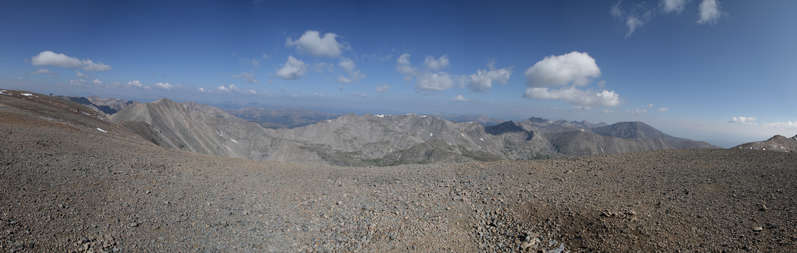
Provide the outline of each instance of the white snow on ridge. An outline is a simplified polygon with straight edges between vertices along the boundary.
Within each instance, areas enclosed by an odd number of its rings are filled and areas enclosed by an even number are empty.
[[[376,117],[380,118],[384,118],[386,116],[383,114],[375,114]]]
[[[21,93],[20,95],[28,97],[33,96],[33,94],[29,93]]]
[[[107,131],[103,129],[99,128],[96,128],[96,130],[103,133],[107,133]]]
[[[6,92],[5,94],[6,90],[0,90],[0,95],[9,95],[7,94]]]

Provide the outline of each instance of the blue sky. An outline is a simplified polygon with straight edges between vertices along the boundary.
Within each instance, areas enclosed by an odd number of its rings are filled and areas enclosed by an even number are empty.
[[[791,136],[797,133],[797,48],[797,18],[793,14],[797,1],[664,0],[656,1],[477,1],[467,2],[419,1],[369,2],[294,1],[289,3],[265,1],[128,2],[108,1],[5,1],[0,4],[0,87],[69,95],[96,95],[148,100],[162,97],[218,104],[254,103],[364,113],[391,112],[483,114],[513,120],[536,116],[560,119],[614,122],[640,119],[671,134],[727,146],[780,134]]]

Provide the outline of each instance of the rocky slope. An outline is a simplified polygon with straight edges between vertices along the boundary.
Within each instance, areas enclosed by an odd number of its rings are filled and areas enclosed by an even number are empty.
[[[797,152],[797,135],[790,138],[779,135],[775,135],[769,139],[764,141],[753,142],[742,144],[738,146],[732,148],[732,149],[755,150],[775,151],[782,152]]]
[[[309,251],[534,252],[552,250],[575,252],[797,252],[797,157],[792,153],[711,149],[680,151],[676,150],[547,160],[420,164],[383,167],[346,167],[290,162],[258,161],[205,155],[157,146],[118,124],[105,121],[80,104],[30,93],[5,91],[0,94],[0,198],[0,252],[282,252]],[[503,126],[505,133],[527,138],[527,134],[510,125]],[[187,107],[170,105],[175,111]]]
[[[455,123],[435,116],[410,114],[400,115],[347,115],[300,127],[281,129],[269,129],[241,119],[214,107],[190,103],[183,104],[164,99],[155,102],[130,106],[113,115],[112,119],[132,129],[159,145],[195,152],[259,160],[306,161],[323,162],[340,165],[392,165],[410,163],[424,163],[446,161],[490,161],[503,159],[524,160],[572,155],[583,155],[630,152],[664,149],[708,148],[713,146],[706,143],[686,140],[669,136],[641,122],[626,122],[610,125],[585,122],[551,121],[535,118],[519,122],[507,122],[486,127],[476,122]]]

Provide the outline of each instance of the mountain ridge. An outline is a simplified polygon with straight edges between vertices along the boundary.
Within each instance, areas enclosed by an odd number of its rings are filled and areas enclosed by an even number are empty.
[[[554,121],[532,118],[518,122],[509,121],[489,126],[476,122],[453,122],[436,116],[411,114],[393,115],[374,114],[360,115],[349,114],[298,127],[273,129],[242,119],[216,107],[189,102],[180,103],[167,99],[160,99],[150,103],[136,103],[123,109],[110,117],[114,121],[126,126],[159,145],[188,151],[257,160],[310,161],[343,165],[391,165],[407,163],[451,162],[481,160],[526,160],[550,157],[603,154],[679,148],[711,148],[709,144],[669,136],[642,122],[620,122],[610,125],[602,123],[595,124],[584,121]]]

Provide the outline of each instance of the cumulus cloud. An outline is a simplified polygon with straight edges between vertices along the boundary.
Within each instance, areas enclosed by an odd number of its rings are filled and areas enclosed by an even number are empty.
[[[469,101],[469,100],[465,98],[462,94],[459,94],[455,96],[454,101],[461,102],[465,102]]]
[[[403,75],[405,80],[409,80],[416,79],[416,90],[421,91],[441,91],[454,87],[454,78],[446,72],[441,72],[429,71],[432,70],[441,68],[445,65],[448,65],[448,60],[446,56],[442,56],[436,59],[427,56],[426,64],[428,69],[423,71],[419,71],[410,63],[410,54],[404,53],[397,58],[397,65],[396,70]]]
[[[757,118],[753,117],[739,116],[735,116],[734,118],[733,116],[729,122],[730,123],[749,124],[755,124]]]
[[[48,50],[40,52],[38,55],[32,57],[31,60],[32,65],[37,66],[54,66],[66,68],[81,68],[87,71],[106,71],[111,69],[111,66],[101,63],[96,63],[92,60],[88,59],[81,60],[73,57],[68,56],[62,53],[58,53]]]
[[[719,18],[721,14],[720,7],[718,0],[702,0],[699,6],[699,18],[697,23],[702,24],[712,24],[716,23]]]
[[[385,92],[390,88],[390,85],[386,84],[382,84],[384,85],[377,86],[375,90],[380,93]]]
[[[411,80],[417,73],[416,69],[411,65],[410,60],[411,55],[406,53],[400,55],[397,59],[397,66],[396,68],[399,73],[403,75],[405,80]]]
[[[158,82],[154,84],[154,86],[159,88],[168,90],[173,88],[174,86],[171,84],[167,82]]]
[[[289,38],[286,39],[286,46],[295,47],[300,51],[316,56],[327,57],[336,57],[341,56],[342,50],[346,48],[342,43],[338,42],[336,33],[325,33],[322,37],[319,31],[309,30],[296,40]]]
[[[353,81],[358,81],[366,77],[357,68],[355,63],[351,59],[345,58],[339,62],[338,66],[341,67],[348,76],[349,77],[343,76],[338,76],[338,82],[345,83],[349,83]]]
[[[277,76],[285,80],[295,80],[300,78],[307,72],[307,67],[305,63],[297,59],[292,56],[289,56],[286,62],[276,73]]]
[[[97,85],[101,85],[103,82],[100,80],[95,78],[92,82],[93,84]]]
[[[665,112],[669,111],[669,108],[667,107],[662,107],[658,108],[658,111],[661,112]]]
[[[595,106],[595,105],[611,107],[619,105],[620,102],[619,95],[613,91],[604,90],[600,91],[584,91],[573,87],[558,89],[551,89],[544,87],[543,88],[537,87],[531,87],[526,89],[525,96],[528,98],[562,100],[574,105],[581,106]]]
[[[85,78],[87,75],[79,71],[76,71],[76,76],[80,78]]]
[[[447,67],[449,64],[449,60],[447,56],[443,55],[438,58],[435,58],[431,56],[427,56],[425,59],[424,63],[426,67],[434,71],[438,71],[443,69]]]
[[[232,78],[236,78],[244,80],[251,84],[256,83],[258,82],[253,73],[249,72],[243,72],[232,76],[234,77]]]
[[[144,85],[141,81],[137,80],[132,80],[127,83],[128,86],[132,87],[136,87],[140,88],[144,87]]]
[[[475,91],[480,92],[488,90],[492,87],[494,83],[501,84],[506,84],[510,78],[511,74],[511,69],[507,68],[494,69],[491,63],[488,70],[484,70],[480,69],[474,74],[465,77],[465,81],[467,85],[471,90]]]
[[[452,87],[454,83],[453,80],[449,74],[444,72],[438,72],[436,73],[425,73],[417,77],[416,87],[418,90],[429,91],[440,91],[448,89]]]
[[[661,0],[661,7],[664,13],[680,13],[683,11],[688,0]]]
[[[202,87],[198,88],[198,91],[201,93],[205,93],[207,90],[204,88],[200,88]]]
[[[248,89],[247,92],[248,93],[252,95],[256,95],[257,93],[256,91],[252,89]]]
[[[239,90],[237,86],[233,84],[230,84],[226,86],[224,85],[220,85],[222,86],[217,87],[217,90],[221,92],[234,92]]]
[[[598,77],[601,73],[595,61],[588,53],[574,51],[563,55],[554,55],[545,57],[526,70],[525,74],[527,78],[528,85],[532,87],[543,87],[573,85],[578,86],[583,86],[588,84],[591,79]]]

